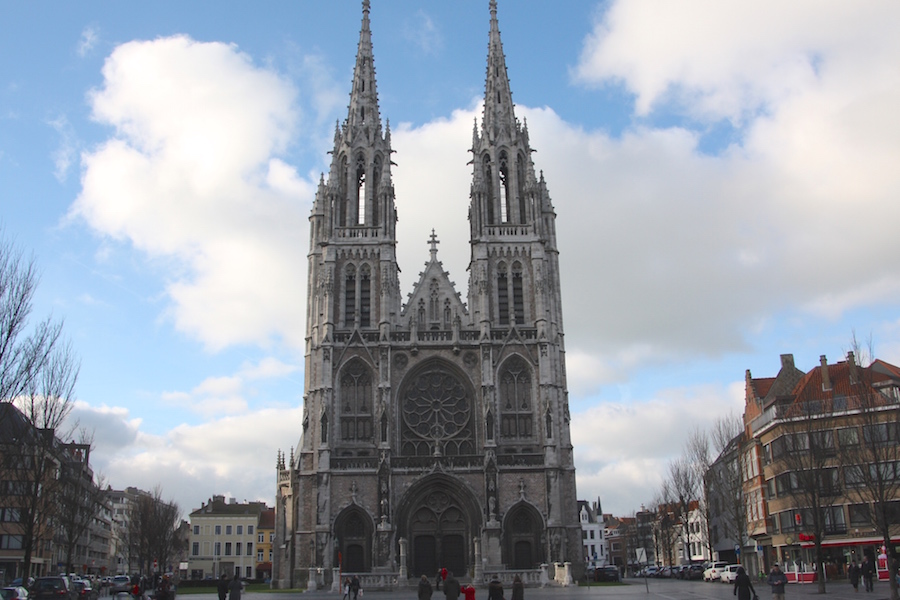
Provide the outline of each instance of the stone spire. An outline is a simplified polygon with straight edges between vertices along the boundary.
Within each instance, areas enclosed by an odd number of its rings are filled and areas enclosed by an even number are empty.
[[[484,109],[482,130],[490,140],[495,140],[503,130],[509,134],[516,130],[515,113],[502,44],[497,16],[497,0],[490,0],[490,26]]]
[[[372,125],[376,129],[380,129],[380,114],[378,104],[373,51],[369,18],[370,6],[369,0],[363,0],[362,6],[363,14],[362,23],[350,99],[348,122],[351,130],[367,125]]]

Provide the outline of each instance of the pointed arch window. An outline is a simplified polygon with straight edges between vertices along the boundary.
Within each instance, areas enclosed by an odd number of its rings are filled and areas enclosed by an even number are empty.
[[[483,168],[484,178],[486,185],[486,212],[487,224],[492,225],[494,224],[494,192],[492,170],[489,156],[485,155],[483,158]]]
[[[371,327],[371,274],[369,265],[363,264],[360,269],[359,288],[360,286],[360,327]]]
[[[373,402],[372,377],[369,369],[359,360],[354,360],[343,370],[340,380],[340,396],[339,400],[341,433],[341,439],[345,442],[369,442],[373,440],[372,406]]]
[[[345,276],[344,303],[344,326],[351,327],[355,324],[356,314],[356,268],[352,265],[348,265],[346,269]]]
[[[356,224],[363,225],[366,223],[366,200],[367,196],[366,183],[366,172],[364,160],[362,154],[357,158],[356,173]]]
[[[525,225],[528,221],[528,217],[525,194],[525,179],[524,156],[520,154],[517,161],[516,186],[516,191],[518,203],[518,222]]]
[[[510,212],[510,203],[511,195],[508,162],[506,153],[502,152],[500,156],[499,176],[500,210],[501,223],[507,223],[512,221]]]
[[[374,163],[373,178],[371,189],[372,202],[371,203],[372,208],[371,213],[371,226],[378,226],[379,224],[381,213],[378,196],[380,184],[382,176],[383,162],[381,156],[377,156]]]
[[[346,187],[348,180],[348,162],[346,156],[342,156],[340,161],[339,182],[339,186],[335,217],[337,226],[347,226],[347,204],[349,200],[346,194]]]
[[[508,276],[506,265],[503,263],[498,264],[497,288],[498,320],[500,325],[508,325],[510,313],[509,310],[509,299]]]
[[[523,359],[517,356],[507,361],[501,370],[500,379],[501,438],[518,440],[529,439],[533,438],[533,414],[531,382],[531,369]]]
[[[512,273],[512,284],[513,312],[515,323],[519,325],[524,325],[525,321],[524,314],[524,301],[523,288],[522,265],[517,262],[513,264]]]

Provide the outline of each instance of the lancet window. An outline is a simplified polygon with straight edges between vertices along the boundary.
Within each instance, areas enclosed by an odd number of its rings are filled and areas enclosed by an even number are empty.
[[[373,397],[372,377],[369,369],[360,360],[355,360],[344,368],[340,380],[340,415],[341,439],[345,442],[368,442],[373,440],[373,419],[372,415]]]
[[[369,327],[371,324],[371,275],[369,265],[365,264],[360,267],[359,289],[360,287],[360,327]]]
[[[364,158],[360,154],[357,159],[356,170],[356,210],[357,208],[356,221],[357,226],[366,224],[366,199],[367,195],[366,184],[366,172]]]
[[[500,377],[501,438],[510,439],[529,439],[533,437],[533,414],[531,380],[531,369],[523,359],[517,356],[510,359],[504,363]]]
[[[505,264],[501,263],[498,265],[497,286],[498,320],[500,325],[508,325],[510,313],[509,310],[509,303],[508,272]]]
[[[511,191],[511,184],[509,175],[508,160],[506,152],[501,152],[500,158],[499,175],[499,180],[501,223],[508,223],[512,221],[512,217],[510,209]]]
[[[344,325],[351,328],[355,323],[356,313],[356,268],[352,265],[348,265],[346,269],[344,297]]]

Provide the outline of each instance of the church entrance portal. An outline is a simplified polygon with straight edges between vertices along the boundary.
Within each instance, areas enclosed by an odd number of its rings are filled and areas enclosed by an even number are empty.
[[[481,516],[474,499],[464,492],[458,482],[451,488],[449,478],[437,475],[417,484],[407,497],[402,510],[407,516],[403,519],[406,531],[403,535],[410,540],[410,576],[417,578],[424,574],[431,578],[444,567],[458,576],[466,576],[473,564],[473,533],[479,529]]]

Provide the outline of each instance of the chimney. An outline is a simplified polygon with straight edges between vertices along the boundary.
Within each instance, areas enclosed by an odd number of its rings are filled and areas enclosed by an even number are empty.
[[[855,356],[853,351],[849,351],[847,354],[847,360],[849,367],[850,382],[852,386],[853,385],[857,384],[859,381],[857,365],[855,360]]]
[[[830,380],[827,361],[826,355],[820,355],[820,364],[822,383],[822,387],[823,391],[827,391],[832,389],[832,385]]]
[[[788,368],[789,369],[795,369],[794,358],[792,354],[780,354],[782,369]]]

